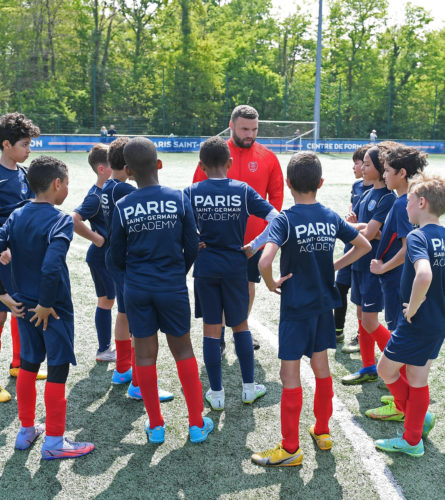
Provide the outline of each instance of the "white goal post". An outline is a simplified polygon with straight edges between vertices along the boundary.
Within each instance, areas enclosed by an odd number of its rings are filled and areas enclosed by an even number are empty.
[[[279,144],[273,144],[280,147],[281,152],[292,153],[308,149],[306,144],[311,143],[311,145],[316,143],[316,122],[310,121],[285,121],[263,120],[259,120],[258,133],[257,138],[264,139],[275,139],[279,140]],[[226,138],[231,137],[231,129],[228,127],[216,135]]]

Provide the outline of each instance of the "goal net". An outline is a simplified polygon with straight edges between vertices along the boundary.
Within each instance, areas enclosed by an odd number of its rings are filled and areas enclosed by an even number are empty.
[[[258,133],[257,138],[266,139],[274,139],[274,146],[280,145],[280,152],[286,152],[291,153],[309,149],[307,148],[308,143],[315,143],[316,135],[316,122],[290,121],[279,121],[259,120]],[[225,138],[229,138],[232,130],[228,127],[217,135]]]

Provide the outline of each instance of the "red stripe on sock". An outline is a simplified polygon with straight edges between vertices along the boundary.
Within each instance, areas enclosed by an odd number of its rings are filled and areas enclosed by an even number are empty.
[[[362,325],[363,324],[359,323],[359,337],[360,351],[362,359],[363,367],[367,367],[371,366],[375,364],[375,341],[371,334],[368,333]]]
[[[391,393],[394,397],[394,401],[397,409],[405,413],[406,409],[406,403],[408,399],[409,395],[409,385],[406,379],[402,376],[400,376],[397,381],[391,384],[386,384]]]
[[[430,401],[429,396],[429,388],[428,385],[418,388],[409,386],[409,396],[406,404],[405,421],[405,431],[403,437],[409,444],[413,446],[418,444],[422,437],[423,425]]]
[[[202,427],[203,425],[202,413],[204,408],[203,404],[202,385],[199,377],[199,373],[196,358],[192,357],[185,360],[177,361],[177,367],[179,378],[181,382],[189,414],[189,426],[195,426]]]
[[[18,374],[16,387],[18,411],[19,419],[23,427],[30,427],[34,425],[35,421],[36,393],[36,385],[35,385],[37,373],[24,370],[20,368]]]
[[[10,323],[11,329],[12,344],[13,356],[12,363],[12,367],[20,367],[20,338],[18,324],[17,319],[11,315]]]
[[[284,388],[283,387],[281,401],[281,421],[282,443],[283,448],[290,453],[294,453],[299,447],[299,422],[303,399],[302,387],[290,389]]]
[[[50,382],[47,381],[45,387],[45,395],[44,395],[46,411],[46,435],[51,436],[63,436],[65,431],[66,413],[66,409],[67,401],[65,397],[65,384]]]
[[[125,340],[115,340],[116,348],[116,369],[119,373],[123,373],[129,370],[131,366],[131,339]]]
[[[316,386],[314,398],[314,407],[313,409],[316,420],[314,431],[317,435],[324,434],[329,434],[329,420],[332,415],[333,411],[332,399],[334,395],[333,390],[332,377],[331,376],[324,378],[315,378]]]
[[[376,342],[381,352],[383,352],[389,340],[391,335],[389,331],[382,324],[379,324],[378,328],[374,331],[371,334],[373,338]]]
[[[161,413],[158,390],[157,383],[157,372],[156,365],[144,366],[137,366],[136,364],[137,377],[144,403],[150,422],[150,428],[152,429],[158,426],[164,425],[164,420]]]
[[[133,345],[131,348],[131,356],[132,376],[132,382],[133,386],[137,387],[139,386],[138,382],[136,366],[135,361],[135,351]]]

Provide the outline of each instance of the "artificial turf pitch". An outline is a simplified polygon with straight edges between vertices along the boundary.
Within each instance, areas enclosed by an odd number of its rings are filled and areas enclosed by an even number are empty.
[[[141,498],[172,499],[243,498],[368,499],[399,496],[408,498],[445,499],[445,459],[442,449],[445,445],[444,392],[445,380],[444,353],[433,363],[430,379],[431,410],[438,416],[436,426],[425,443],[425,455],[420,461],[404,456],[387,455],[365,445],[362,431],[354,431],[356,424],[372,439],[394,436],[403,424],[370,420],[364,416],[365,410],[379,405],[380,395],[387,394],[372,383],[361,386],[342,386],[340,377],[360,368],[360,354],[341,354],[341,346],[329,353],[335,393],[343,408],[342,412],[335,411],[331,425],[334,447],[329,453],[317,449],[307,430],[314,420],[312,411],[313,387],[303,382],[304,400],[300,423],[300,445],[304,453],[303,465],[297,468],[263,469],[249,462],[251,453],[274,447],[280,439],[280,408],[281,386],[276,351],[269,341],[271,334],[276,339],[279,316],[279,298],[260,283],[252,314],[252,331],[261,341],[261,349],[255,353],[257,382],[266,384],[269,393],[253,405],[243,405],[241,401],[241,379],[230,331],[226,331],[227,353],[223,361],[223,380],[226,393],[226,408],[224,412],[214,412],[205,404],[205,414],[213,418],[216,427],[205,444],[193,445],[188,440],[187,413],[174,362],[161,332],[158,369],[161,386],[175,394],[175,400],[161,405],[167,428],[165,444],[158,446],[148,444],[144,430],[145,414],[143,403],[126,398],[126,386],[112,386],[110,382],[114,364],[95,363],[97,344],[94,322],[96,299],[85,256],[89,243],[76,235],[68,255],[75,315],[75,347],[78,364],[71,369],[67,384],[68,407],[66,432],[69,437],[94,442],[97,448],[92,454],[75,460],[45,462],[40,460],[41,437],[29,451],[15,451],[13,445],[19,426],[15,396],[15,380],[8,376],[11,348],[9,319],[2,335],[0,382],[13,394],[13,400],[0,406],[0,498],[4,500],[33,499],[137,499]],[[345,215],[348,210],[350,187],[354,180],[349,155],[321,155],[325,180],[318,200]],[[95,180],[84,153],[55,154],[68,164],[70,171],[69,195],[62,208],[69,213],[79,204]],[[164,167],[159,174],[161,183],[182,189],[190,184],[197,161],[197,154],[160,154]],[[205,392],[209,388],[202,358],[202,324],[193,319],[191,334]],[[445,175],[445,157],[431,156],[427,172]],[[347,315],[346,340],[356,332],[355,308],[350,304]],[[45,382],[38,382],[37,420],[44,420],[43,391]],[[390,495],[383,495],[382,481],[394,486]],[[283,155],[279,157],[284,173],[290,156]],[[290,193],[286,189],[284,207],[291,206]],[[382,463],[387,466],[383,477],[378,471]],[[343,251],[341,242],[335,249],[338,255]],[[341,425],[352,416],[352,426]]]

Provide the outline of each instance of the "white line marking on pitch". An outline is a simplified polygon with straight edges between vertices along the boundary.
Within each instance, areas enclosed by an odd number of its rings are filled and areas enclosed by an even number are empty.
[[[389,468],[384,461],[375,450],[374,442],[356,421],[353,416],[340,400],[334,394],[333,405],[334,410],[333,417],[337,422],[363,464],[365,470],[369,473],[372,484],[381,498],[393,498],[405,499],[402,489],[393,476]],[[249,317],[249,325],[255,329],[255,333],[259,333],[274,349],[277,353],[278,349],[278,336],[254,318]],[[301,375],[305,383],[315,390],[315,382],[312,370],[309,363],[306,359],[302,359],[301,365]]]

